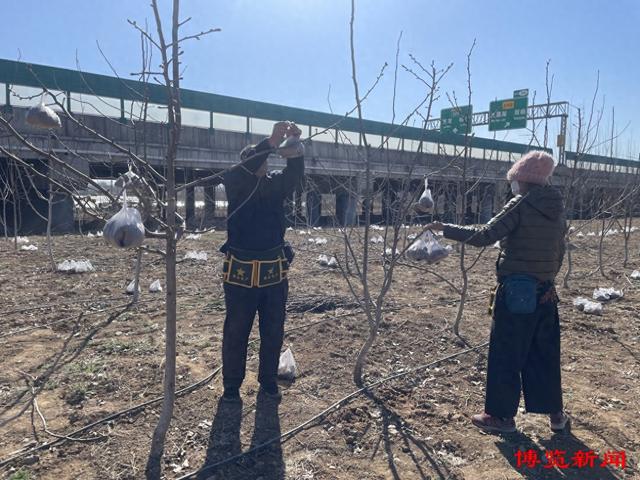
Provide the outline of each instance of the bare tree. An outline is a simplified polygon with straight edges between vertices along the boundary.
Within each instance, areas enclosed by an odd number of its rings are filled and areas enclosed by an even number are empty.
[[[585,155],[589,153],[597,143],[600,126],[604,108],[604,102],[601,108],[596,107],[599,90],[599,72],[597,72],[596,83],[586,119],[582,108],[576,108],[577,118],[574,126],[577,132],[575,157],[573,163],[570,167],[570,175],[565,186],[565,203],[570,213],[565,241],[567,247],[566,254],[567,269],[563,278],[563,288],[568,288],[571,275],[573,271],[573,257],[571,243],[571,236],[575,229],[572,227],[573,219],[572,208],[575,204],[575,197],[579,192],[583,192],[588,180],[588,173],[581,168],[581,163]]]
[[[340,230],[345,252],[339,267],[351,293],[358,302],[367,319],[368,335],[359,351],[354,365],[353,378],[356,385],[364,386],[364,369],[368,355],[377,337],[384,310],[385,299],[392,286],[395,269],[400,263],[403,253],[410,245],[404,224],[407,219],[413,216],[411,208],[417,192],[411,190],[411,179],[419,162],[423,158],[424,138],[419,141],[417,149],[407,165],[407,172],[401,175],[399,197],[392,201],[388,197],[382,212],[385,219],[384,236],[382,243],[381,262],[372,257],[372,210],[375,199],[387,195],[392,178],[399,174],[393,171],[388,155],[388,146],[397,129],[406,124],[416,115],[423,118],[423,130],[425,134],[434,101],[438,98],[439,83],[452,66],[440,70],[433,65],[427,70],[412,56],[415,65],[429,76],[425,79],[403,64],[404,69],[422,82],[426,87],[426,94],[415,109],[383,138],[379,147],[370,143],[364,127],[362,108],[363,102],[372,89],[362,96],[359,86],[354,39],[355,23],[355,0],[351,1],[350,33],[351,70],[356,112],[360,128],[359,134],[360,144],[358,151],[364,172],[361,176],[363,189],[351,188],[349,193],[357,197],[362,195],[363,223],[358,227],[346,225]],[[374,186],[373,175],[374,164],[380,165],[380,159],[384,159],[387,154],[385,177],[376,190]],[[426,109],[424,115],[418,111],[422,108]],[[381,270],[372,271],[378,264]],[[351,269],[347,270],[346,263],[351,265]]]
[[[9,233],[7,218],[7,203],[9,198],[11,194],[11,190],[8,178],[5,176],[0,176],[0,200],[2,203],[2,218],[1,218],[3,229],[3,234],[6,241],[8,241],[8,231]],[[7,161],[7,170],[9,164]]]
[[[151,447],[145,472],[148,479],[159,479],[161,475],[161,461],[167,431],[172,417],[175,398],[176,344],[176,242],[179,237],[176,221],[176,211],[177,195],[175,179],[175,164],[180,137],[182,122],[180,95],[180,63],[181,43],[192,38],[198,39],[203,35],[217,31],[213,29],[206,32],[179,38],[179,30],[188,20],[180,22],[180,0],[173,0],[170,43],[166,41],[161,18],[158,8],[157,0],[151,0],[157,31],[157,41],[151,41],[160,50],[162,77],[168,93],[168,116],[169,138],[165,160],[165,167],[167,172],[165,192],[167,205],[166,212],[166,250],[165,254],[166,274],[166,303],[164,393],[161,415],[153,435]]]
[[[148,479],[159,479],[161,475],[161,460],[167,431],[172,417],[175,399],[176,339],[176,231],[175,216],[177,200],[175,186],[175,162],[180,135],[181,117],[179,86],[180,82],[178,30],[180,25],[179,14],[179,0],[174,0],[171,27],[171,43],[167,45],[156,0],[151,0],[157,28],[158,44],[162,59],[161,70],[168,94],[168,110],[169,142],[165,158],[167,174],[165,193],[167,204],[166,215],[167,215],[165,263],[166,267],[166,303],[165,347],[164,396],[160,417],[153,435],[149,456],[145,472]]]
[[[88,126],[84,119],[71,113],[64,101],[56,97],[43,85],[43,92],[53,99],[55,106],[70,125],[104,143],[106,149],[125,155],[129,162],[131,176],[124,180],[120,194],[115,196],[100,184],[68,163],[52,150],[39,147],[19,133],[13,124],[11,117],[0,117],[0,128],[34,154],[47,161],[50,167],[47,174],[39,171],[7,147],[0,145],[0,152],[16,165],[38,178],[50,183],[50,196],[55,189],[70,196],[83,213],[91,217],[104,220],[113,212],[123,192],[130,187],[137,194],[144,216],[151,216],[162,231],[146,231],[147,237],[165,239],[165,251],[144,247],[148,251],[162,255],[165,262],[166,284],[166,320],[164,390],[162,412],[153,436],[146,472],[148,478],[161,478],[161,462],[166,434],[171,420],[175,398],[176,328],[176,245],[185,229],[184,221],[177,211],[177,188],[175,176],[175,165],[181,129],[180,81],[181,77],[180,55],[184,41],[200,38],[219,29],[213,29],[193,35],[179,36],[179,31],[190,19],[180,20],[180,0],[173,0],[170,35],[166,40],[157,0],[151,0],[156,28],[155,35],[133,22],[129,22],[140,32],[143,45],[151,45],[161,54],[160,72],[153,72],[150,66],[150,58],[143,49],[143,67],[142,78],[148,80],[151,76],[160,75],[167,92],[167,119],[169,134],[163,168],[166,176],[157,171],[150,163],[146,155],[146,143],[144,131],[141,139],[136,138],[136,151],[121,145]],[[82,195],[79,185],[107,198],[110,204],[105,209],[90,196]],[[84,161],[88,160],[80,153],[69,147],[59,138],[55,137],[65,152]],[[15,196],[17,181],[13,168],[7,180]],[[137,253],[135,288],[139,277],[141,249]],[[143,127],[146,120],[146,96],[144,92],[140,99],[143,104]],[[17,218],[14,221],[14,232],[19,231]],[[14,199],[14,216],[18,217],[16,203]],[[32,402],[38,392],[32,394]]]

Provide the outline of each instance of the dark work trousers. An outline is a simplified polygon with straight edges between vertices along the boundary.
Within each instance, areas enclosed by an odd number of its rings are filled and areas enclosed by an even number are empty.
[[[536,311],[531,314],[511,314],[505,303],[503,286],[499,286],[496,296],[490,339],[486,392],[485,412],[496,417],[508,418],[516,416],[522,387],[527,412],[548,414],[562,411],[562,400],[560,358],[560,335],[559,318],[557,306],[558,300],[555,289],[551,283],[538,285]]]
[[[288,293],[288,280],[284,279],[280,284],[261,288],[247,288],[224,283],[226,310],[226,315],[223,334],[223,381],[224,387],[240,387],[244,379],[246,363],[248,340],[256,313],[258,311],[260,336],[259,369],[258,381],[263,385],[276,382],[280,351],[282,346],[284,333],[285,311]]]

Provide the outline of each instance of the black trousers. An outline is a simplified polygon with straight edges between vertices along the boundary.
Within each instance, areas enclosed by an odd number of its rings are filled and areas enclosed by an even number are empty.
[[[529,314],[511,314],[506,306],[504,288],[500,285],[496,295],[490,339],[486,391],[485,412],[493,416],[502,417],[512,417],[516,415],[522,387],[527,412],[548,414],[562,411],[562,400],[560,358],[560,332],[557,295],[552,284],[548,283],[538,287],[536,312]]]
[[[246,288],[224,283],[226,310],[226,316],[224,325],[222,354],[223,358],[223,381],[224,387],[240,387],[244,379],[245,374],[248,340],[257,311],[259,318],[260,345],[259,358],[259,372],[258,379],[261,384],[276,382],[280,351],[282,346],[284,334],[285,311],[288,293],[288,280],[284,279],[280,284],[262,288]]]

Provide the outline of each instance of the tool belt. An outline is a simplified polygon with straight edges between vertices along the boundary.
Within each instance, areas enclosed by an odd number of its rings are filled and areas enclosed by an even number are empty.
[[[281,247],[263,252],[257,252],[245,251],[232,248],[228,248],[226,253],[227,257],[224,261],[223,268],[223,281],[228,284],[248,288],[262,288],[278,284],[287,278],[289,267],[289,263]]]

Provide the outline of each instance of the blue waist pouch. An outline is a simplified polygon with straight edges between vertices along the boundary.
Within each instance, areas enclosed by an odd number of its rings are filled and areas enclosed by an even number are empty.
[[[509,312],[513,314],[531,314],[535,312],[537,307],[537,287],[538,283],[537,279],[531,276],[522,274],[514,274],[505,277],[502,282],[504,290],[504,294],[505,304]]]

